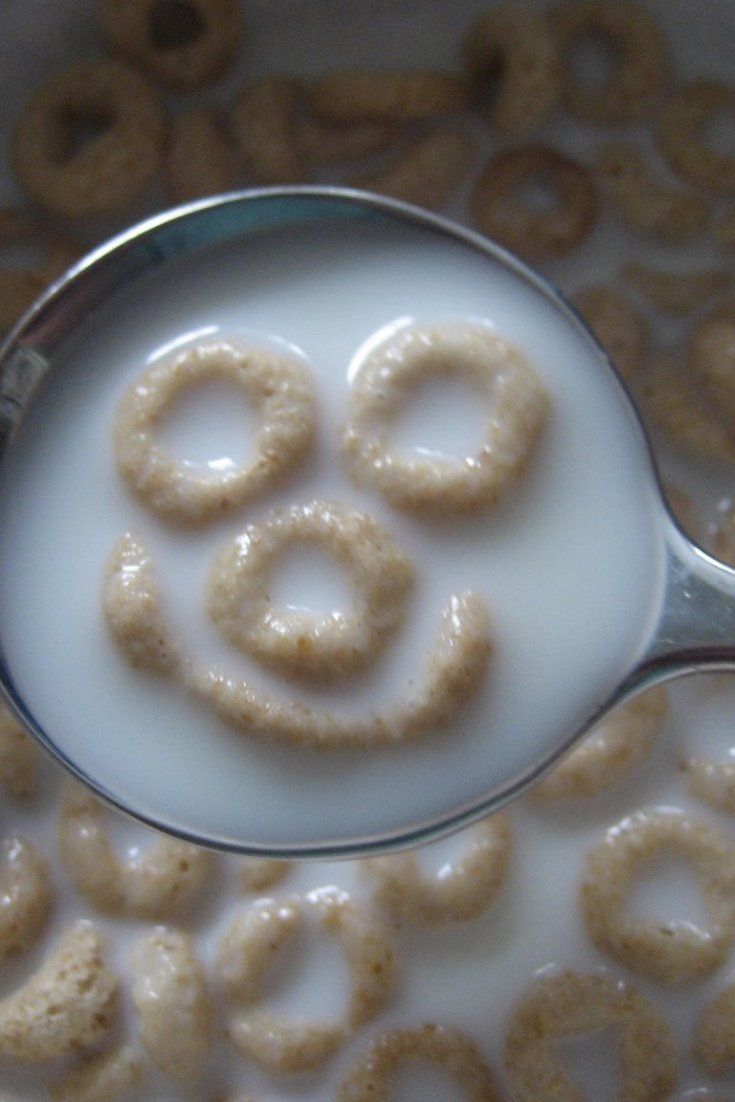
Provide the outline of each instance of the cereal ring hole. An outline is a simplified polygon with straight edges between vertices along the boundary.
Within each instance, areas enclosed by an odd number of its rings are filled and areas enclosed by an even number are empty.
[[[640,869],[632,884],[628,908],[629,914],[633,919],[670,926],[673,920],[678,925],[685,925],[705,931],[711,923],[711,917],[704,902],[696,874],[691,864],[685,857],[672,849],[661,853]]]
[[[350,976],[344,964],[344,954],[337,940],[319,928],[317,924],[308,921],[302,926],[298,926],[280,949],[264,980],[263,987],[263,1002],[269,1012],[280,1015],[289,1020],[339,1020],[344,1016],[350,1000]]]
[[[588,1099],[613,1099],[615,1095],[615,1087],[619,1077],[618,1042],[618,1032],[612,1024],[602,1028],[571,1036],[559,1038],[554,1046],[561,1061],[574,1085],[581,1090],[580,1098]]]
[[[64,167],[77,159],[114,127],[117,115],[114,110],[103,105],[71,105],[60,111],[57,117],[56,125],[52,132],[49,153],[52,161],[60,167]]]
[[[568,62],[574,83],[581,89],[597,94],[603,90],[616,72],[620,62],[621,52],[613,37],[598,28],[589,28],[573,43]]]
[[[339,610],[352,609],[355,603],[351,590],[348,575],[337,557],[324,547],[306,539],[301,539],[279,549],[271,562],[268,583],[269,595],[272,605],[303,617],[309,626],[314,616],[337,616]]]
[[[148,17],[148,29],[151,43],[154,48],[161,51],[176,50],[193,44],[205,34],[207,27],[206,21],[196,5],[185,0],[155,0],[151,7]]]
[[[554,213],[561,208],[560,195],[551,172],[542,170],[535,175],[525,178],[514,196],[532,213],[542,215]]]
[[[176,393],[161,414],[156,427],[160,444],[186,468],[195,468],[197,475],[217,477],[251,462],[255,454],[253,444],[260,427],[261,419],[258,412],[240,387],[230,380],[216,377],[191,382]]]

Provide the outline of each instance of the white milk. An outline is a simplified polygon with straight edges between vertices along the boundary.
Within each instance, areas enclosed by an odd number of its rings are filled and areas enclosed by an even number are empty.
[[[539,760],[607,696],[644,642],[659,604],[662,550],[644,444],[616,379],[597,364],[593,346],[537,293],[482,255],[421,229],[353,224],[272,234],[214,251],[139,280],[98,312],[66,344],[61,363],[33,402],[4,466],[0,518],[0,641],[18,689],[51,739],[96,781],[137,812],[205,836],[284,845],[380,833],[433,818],[471,800]],[[517,344],[540,374],[551,395],[552,412],[527,476],[500,506],[476,517],[443,523],[398,514],[374,492],[354,489],[338,462],[339,427],[345,416],[350,363],[362,344],[387,324],[480,318]],[[287,343],[306,359],[317,383],[320,417],[319,453],[279,488],[204,530],[188,531],[164,523],[131,498],[115,470],[110,429],[119,397],[152,358],[195,335]],[[203,585],[214,552],[273,508],[316,499],[335,498],[372,513],[389,528],[416,564],[418,583],[403,629],[372,671],[328,690],[298,686],[260,669],[224,643],[206,616]],[[493,615],[496,649],[483,691],[453,728],[397,750],[318,752],[271,745],[225,727],[177,685],[129,668],[107,635],[100,608],[101,579],[109,550],[126,530],[143,538],[154,557],[170,619],[186,651],[272,692],[353,714],[391,706],[422,673],[446,598],[469,588],[483,592]],[[440,386],[397,431],[397,439],[431,450],[474,451],[481,421],[471,415],[473,399],[458,386],[448,402]],[[217,388],[204,397],[213,460],[245,460],[252,421]],[[345,595],[343,579],[305,557],[302,576],[293,557],[273,590],[292,605],[324,609]],[[173,416],[165,437],[181,456],[208,457],[190,399]]]

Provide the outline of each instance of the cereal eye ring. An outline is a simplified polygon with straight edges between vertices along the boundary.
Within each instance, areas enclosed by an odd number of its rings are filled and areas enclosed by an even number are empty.
[[[122,212],[142,196],[158,171],[163,141],[163,112],[157,96],[144,77],[116,60],[82,62],[50,78],[30,99],[20,117],[12,141],[12,165],[28,196],[53,215],[79,220]],[[76,152],[74,148],[74,129],[78,122],[102,126],[102,132]]]
[[[172,359],[156,364],[136,380],[119,405],[115,426],[115,444],[118,469],[132,491],[150,507],[168,519],[195,523],[205,521],[249,500],[273,484],[303,456],[313,440],[315,425],[315,399],[311,379],[303,364],[263,349],[239,349],[227,343],[195,346]],[[263,417],[255,442],[256,459],[249,465],[206,477],[192,473],[157,444],[155,429],[181,391],[214,378],[229,380],[243,390]]]
[[[372,1019],[384,1005],[392,993],[395,979],[395,960],[394,947],[388,931],[378,920],[360,908],[343,892],[333,889],[319,889],[302,897],[279,903],[270,901],[256,905],[234,921],[221,940],[217,960],[218,972],[230,995],[239,1005],[229,1024],[229,1035],[240,1050],[272,1073],[300,1072],[319,1067],[336,1051],[348,1034]],[[326,931],[336,936],[344,952],[350,976],[350,995],[347,1011],[343,1018],[331,1020],[295,1021],[257,1008],[266,976],[281,949],[303,924],[309,909]]]
[[[0,955],[0,963],[9,955],[24,950],[34,943],[49,917],[53,896],[52,885],[47,864],[35,846],[16,836],[3,841],[0,851]]]
[[[453,921],[466,921],[478,916],[494,902],[505,881],[512,845],[512,836],[507,817],[501,813],[493,815],[465,832],[466,843],[460,856],[449,864],[442,865],[441,873],[429,879],[423,875],[417,854],[412,852],[363,860],[362,866],[376,884],[374,900],[396,919],[431,924]]]
[[[141,1085],[144,1079],[144,1072],[139,1058],[132,1046],[124,1045],[119,1048],[87,1057],[67,1073],[50,1090],[51,1102],[112,1102],[120,1096]]]
[[[719,832],[678,812],[654,811],[632,815],[608,831],[604,841],[588,857],[581,892],[582,916],[588,933],[596,947],[619,962],[662,985],[676,985],[709,974],[723,962],[735,935],[735,847]],[[669,850],[684,856],[698,874],[704,900],[711,919],[710,930],[702,930],[676,920],[666,923],[633,919],[626,913],[627,896],[634,877],[645,864]]]
[[[664,723],[667,712],[667,698],[664,688],[654,688],[616,709],[614,713],[600,724],[546,777],[534,787],[532,798],[542,803],[593,796],[608,789],[648,757]]]
[[[296,134],[296,82],[288,79],[274,76],[265,78],[241,94],[230,112],[230,121],[232,132],[252,180],[258,183],[274,185],[302,182],[307,176]]]
[[[692,372],[716,407],[729,419],[735,418],[735,386],[733,382],[733,371],[735,367],[735,303],[729,301],[717,308],[697,325],[691,339],[688,355],[688,363]]]
[[[547,414],[548,398],[535,372],[516,349],[491,331],[478,326],[456,324],[437,327],[414,327],[403,329],[368,355],[353,382],[349,407],[349,421],[342,436],[342,453],[354,482],[378,489],[395,507],[411,510],[422,509],[456,512],[480,509],[494,504],[523,473]],[[461,460],[426,458],[392,448],[385,422],[386,415],[408,400],[413,386],[434,375],[467,377],[479,390],[488,404],[488,420],[484,441],[476,453]]]
[[[389,1102],[392,1077],[410,1060],[427,1061],[444,1069],[455,1079],[467,1102],[500,1102],[501,1095],[491,1071],[479,1049],[469,1037],[457,1030],[436,1024],[428,1024],[417,1027],[397,1029],[379,1036],[355,1062],[337,1089],[336,1102]]]
[[[684,179],[698,187],[704,187],[719,194],[729,195],[735,193],[735,156],[719,152],[711,147],[703,136],[707,123],[716,115],[725,111],[732,113],[735,108],[735,97],[730,87],[710,81],[700,81],[679,89],[668,100],[659,120],[659,140],[664,154],[674,170]]]
[[[413,580],[413,567],[385,528],[369,516],[340,504],[316,502],[271,515],[259,525],[252,525],[215,559],[208,581],[208,609],[210,617],[230,642],[256,658],[300,676],[339,677],[366,664],[395,632],[403,620],[406,599]],[[271,570],[286,546],[293,542],[314,544],[334,555],[350,576],[357,600],[353,610],[311,614],[276,609],[269,596]]]
[[[570,57],[564,59],[563,70],[565,74],[564,101],[568,110],[579,118],[599,124],[623,123],[644,117],[650,109],[652,100],[661,89],[667,72],[666,43],[661,29],[645,7],[629,0],[568,0],[556,6],[552,13],[552,22],[560,41],[561,49],[569,54],[581,40],[589,36],[598,36],[611,45],[615,62],[613,70],[600,89],[575,81]]]
[[[534,259],[562,256],[574,249],[589,234],[597,215],[597,198],[590,171],[548,146],[530,145],[500,153],[490,158],[471,195],[470,206],[473,220],[483,233],[515,253]],[[552,209],[540,211],[523,197],[524,185],[539,183],[551,193],[555,202]]]
[[[530,11],[522,4],[506,3],[492,8],[475,21],[466,37],[465,56],[471,82],[482,107],[484,86],[489,81],[493,92],[490,105],[486,112],[491,122],[505,137],[514,138],[524,136],[541,125],[550,114],[560,98],[561,80],[560,64],[555,36],[547,19],[542,13]]]
[[[397,129],[393,124],[379,120],[354,123],[329,122],[313,117],[298,120],[296,129],[297,143],[302,155],[310,164],[319,165],[358,160],[382,151],[396,135]]]
[[[430,209],[435,209],[442,206],[464,178],[472,159],[472,144],[466,135],[449,129],[436,131],[416,140],[396,162],[381,171],[357,180],[355,184],[362,189],[379,193]]]
[[[310,105],[315,114],[332,121],[353,122],[372,120],[407,122],[463,110],[467,105],[467,93],[464,83],[454,76],[429,70],[404,71],[382,70],[369,71],[356,69],[336,71],[315,82],[309,92]]]
[[[641,263],[629,263],[622,268],[622,274],[627,284],[636,290],[664,315],[679,316],[689,313],[731,288],[734,276],[724,268],[700,268],[687,271],[667,271]]]
[[[735,1065],[735,986],[730,985],[705,1005],[697,1021],[695,1029],[695,1038],[692,1051],[695,1059],[699,1065],[709,1076],[722,1076],[730,1073]]]
[[[133,667],[141,667],[163,674],[173,673],[178,667],[180,656],[164,616],[158,584],[152,560],[146,549],[127,533],[117,543],[110,554],[106,567],[102,598],[103,612],[110,632],[118,647]]]
[[[708,404],[702,387],[695,385],[694,379],[667,355],[657,355],[647,367],[641,389],[643,409],[650,420],[669,437],[671,441],[692,454],[709,459],[735,461],[735,439],[720,410],[712,403]]]
[[[519,1102],[578,1102],[583,1096],[567,1073],[557,1051],[557,1042],[563,1038],[594,1032],[613,1025],[618,1035],[620,1082],[616,1097],[638,1102],[662,1102],[676,1086],[678,1078],[677,1046],[671,1030],[659,1010],[633,988],[602,975],[566,971],[537,980],[511,1017],[506,1033],[504,1062],[514,1097]]]
[[[213,863],[212,855],[203,849],[169,838],[155,836],[151,846],[145,853],[123,860],[116,856],[104,825],[102,807],[94,797],[80,786],[70,783],[65,790],[59,820],[59,843],[60,853],[74,886],[100,913],[150,919],[161,919],[185,913],[200,897]]]
[[[177,88],[195,88],[217,79],[233,60],[239,47],[241,31],[241,5],[238,0],[101,0],[99,14],[102,33],[110,52],[119,54],[165,83]]]
[[[635,376],[643,361],[648,344],[649,330],[645,319],[629,300],[612,288],[601,285],[595,285],[585,289],[576,296],[576,306],[624,380],[630,380]]]

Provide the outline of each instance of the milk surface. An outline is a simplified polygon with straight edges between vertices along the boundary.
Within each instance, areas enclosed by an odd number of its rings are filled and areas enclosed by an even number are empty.
[[[375,835],[427,821],[475,800],[544,757],[603,700],[628,668],[650,631],[660,600],[663,554],[645,446],[616,378],[600,366],[592,341],[572,328],[541,295],[494,262],[430,231],[355,223],[268,234],[170,264],[119,293],[67,341],[59,363],[31,405],[0,474],[0,643],[18,690],[49,737],[88,775],[136,812],[195,834],[281,847]],[[460,319],[492,325],[524,352],[551,394],[552,412],[527,474],[499,506],[473,517],[439,521],[395,512],[375,492],[353,488],[339,462],[339,430],[345,419],[349,381],[366,343],[387,327]],[[272,347],[274,343],[305,359],[315,378],[320,420],[317,453],[273,491],[206,528],[189,530],[163,522],[130,496],[115,469],[111,428],[119,397],[149,363],[195,341],[222,338]],[[414,561],[418,582],[402,629],[372,670],[328,689],[298,685],[261,669],[223,641],[205,614],[205,579],[214,553],[276,507],[336,499],[377,516]],[[493,618],[495,651],[483,691],[452,728],[397,749],[319,752],[272,744],[226,727],[177,685],[127,666],[106,632],[99,598],[105,562],[114,543],[127,530],[145,542],[157,565],[166,612],[185,652],[270,692],[346,714],[389,709],[422,674],[447,598],[470,588],[484,593]],[[201,394],[202,415],[189,394],[172,413],[163,439],[181,458],[205,467],[247,461],[254,421],[237,395],[215,387]],[[476,451],[482,424],[474,394],[458,386],[428,388],[394,431],[396,444],[453,455]],[[274,577],[274,596],[289,606],[319,610],[340,606],[348,592],[338,566],[294,553]]]

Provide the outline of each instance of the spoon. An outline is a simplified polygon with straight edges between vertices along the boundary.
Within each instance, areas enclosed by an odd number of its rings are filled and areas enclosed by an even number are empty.
[[[71,750],[49,722],[39,721],[34,700],[20,690],[13,657],[0,621],[0,691],[19,719],[55,758],[103,799],[149,825],[196,843],[255,855],[313,857],[356,855],[414,844],[453,830],[499,808],[532,784],[613,708],[660,681],[695,672],[735,669],[735,572],[701,550],[681,531],[665,505],[653,459],[635,409],[611,365],[582,321],[551,285],[495,244],[445,219],[392,200],[340,188],[294,187],[245,192],[201,201],[151,218],[91,253],[38,300],[0,349],[0,518],[8,493],[6,471],[14,440],[30,408],[63,357],[64,348],[103,305],[151,276],[165,280],[168,264],[187,260],[193,267],[206,252],[273,231],[294,232],[306,225],[317,232],[348,223],[355,234],[394,224],[424,230],[491,263],[544,303],[586,347],[591,370],[610,377],[616,401],[622,401],[629,430],[640,453],[640,478],[649,488],[645,516],[630,518],[632,524],[651,525],[651,507],[662,564],[653,574],[644,631],[624,670],[611,670],[615,683],[601,682],[600,692],[569,727],[556,730],[550,716],[548,737],[500,776],[479,777],[473,769],[465,795],[455,793],[432,814],[386,810],[386,821],[346,830],[331,827],[292,837],[279,830],[251,832],[219,826],[212,817],[193,821],[127,784],[102,776],[80,743]],[[278,769],[289,769],[288,746],[277,749]]]

